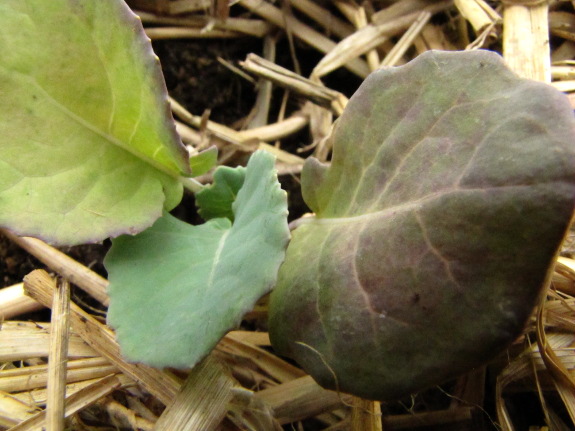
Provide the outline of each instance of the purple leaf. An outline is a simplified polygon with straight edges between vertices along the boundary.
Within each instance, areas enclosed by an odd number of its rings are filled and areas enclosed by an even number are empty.
[[[270,304],[270,335],[277,352],[294,358],[323,386],[371,399],[395,399],[442,382],[482,364],[504,349],[519,335],[542,292],[550,267],[571,218],[575,199],[575,140],[573,116],[567,99],[548,85],[517,78],[495,53],[484,51],[468,52],[427,52],[406,66],[374,72],[352,98],[331,137],[334,146],[332,163],[328,169],[312,159],[306,163],[302,176],[303,197],[316,214],[295,231]]]

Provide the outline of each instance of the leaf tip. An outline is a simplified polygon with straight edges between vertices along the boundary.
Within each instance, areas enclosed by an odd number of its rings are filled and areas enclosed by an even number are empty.
[[[328,169],[328,165],[319,161],[319,160],[313,157],[309,157],[304,164],[301,177],[303,199],[312,211],[318,213],[321,209],[321,205],[317,191],[323,182]]]

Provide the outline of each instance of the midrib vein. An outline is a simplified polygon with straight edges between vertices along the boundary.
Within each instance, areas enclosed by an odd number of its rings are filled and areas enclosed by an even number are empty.
[[[128,146],[114,136],[104,132],[100,129],[76,114],[60,102],[55,99],[34,79],[30,77],[30,80],[33,86],[44,95],[45,99],[58,110],[81,126],[89,130],[93,133],[107,141],[111,144],[122,149],[139,159],[152,166],[158,170],[174,178],[179,178],[179,175],[153,159],[148,157],[135,149]]]
[[[206,290],[209,291],[213,289],[215,276],[217,267],[218,267],[227,239],[231,231],[232,230],[227,230],[221,237],[217,248],[214,257],[212,265],[209,276],[207,281],[207,285]]]
[[[313,217],[301,220],[301,226],[308,224],[330,225],[352,223],[357,223],[377,218],[396,215],[407,212],[411,210],[419,208],[428,202],[442,195],[442,193],[434,193],[436,194],[429,195],[417,200],[408,202],[381,210],[356,216],[346,217],[321,218]]]
[[[310,224],[321,225],[330,225],[352,223],[367,221],[371,219],[401,214],[413,209],[417,209],[440,197],[451,195],[457,193],[481,193],[495,189],[499,190],[525,188],[536,186],[541,186],[545,184],[557,183],[559,181],[550,181],[534,184],[518,184],[500,185],[480,187],[455,187],[438,191],[427,195],[415,200],[410,201],[377,211],[350,217],[319,217],[315,216],[300,219],[299,226]]]

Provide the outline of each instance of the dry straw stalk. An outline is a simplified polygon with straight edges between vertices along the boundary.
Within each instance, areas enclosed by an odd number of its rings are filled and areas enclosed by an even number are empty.
[[[215,428],[225,416],[228,402],[232,399],[232,380],[224,373],[220,364],[209,356],[204,361],[194,367],[172,404],[170,404],[158,420],[155,427],[155,431],[167,431],[178,430],[183,431],[210,430]]]
[[[340,42],[316,65],[311,76],[319,78],[331,72],[371,50],[377,47],[386,41],[391,37],[401,33],[412,25],[419,17],[421,11],[411,11],[403,15],[389,19],[386,17],[373,17],[373,23],[362,28]],[[449,0],[439,1],[428,2],[422,9],[433,14],[451,7],[453,1]]]
[[[38,388],[46,388],[48,381],[48,365],[33,365],[33,366],[14,368],[6,368],[0,372],[0,391],[13,392],[29,391]],[[90,358],[67,361],[66,381],[69,383],[74,382],[101,377],[118,372],[118,368],[105,359],[100,357]]]
[[[138,382],[163,403],[167,405],[177,394],[180,384],[179,379],[172,375],[150,367],[139,364],[130,364],[122,358],[119,347],[112,331],[74,304],[71,304],[71,324],[74,332],[80,335],[85,342],[134,380]],[[24,279],[26,292],[36,300],[47,306],[51,306],[53,291],[51,278],[45,271],[35,270]]]
[[[328,34],[333,34],[340,38],[345,38],[354,32],[354,28],[349,24],[335,16],[326,9],[322,7],[315,2],[308,0],[290,0],[291,5],[309,17],[322,26]]]
[[[351,431],[382,431],[381,410],[380,403],[378,402],[360,399],[361,398],[354,397],[353,399],[351,415]]]
[[[53,283],[54,294],[53,301],[50,340],[48,371],[46,419],[47,423],[47,431],[64,431],[64,423],[66,379],[66,365],[68,353],[69,329],[70,297],[70,285],[66,280],[62,280],[58,283]]]
[[[276,84],[300,94],[319,105],[330,109],[337,115],[341,115],[348,100],[342,93],[329,89],[324,86],[314,82],[262,58],[254,54],[249,54],[244,62],[241,63],[242,67],[249,72],[270,80]]]
[[[285,29],[288,27],[295,37],[299,38],[321,52],[326,53],[332,51],[336,44],[333,41],[299,21],[292,16],[287,16],[279,9],[264,0],[239,0],[239,4],[249,9],[260,16],[279,27]],[[366,62],[356,58],[345,62],[344,65],[354,73],[361,77],[366,77],[370,70]]]
[[[105,396],[111,393],[122,386],[122,382],[117,376],[111,375],[99,380],[71,395],[66,400],[66,405],[64,415],[68,417]],[[8,431],[37,431],[45,429],[46,419],[46,411],[42,411],[13,427]]]
[[[509,67],[522,77],[544,82],[551,82],[549,31],[548,16],[548,3],[544,1],[505,0],[504,4],[503,23],[503,55]]]
[[[23,283],[19,283],[11,286],[0,289],[0,319],[4,320],[12,318],[17,316],[23,314],[41,309],[44,307],[25,295],[24,292]]]
[[[482,0],[455,0],[455,5],[463,17],[469,21],[477,34],[481,34],[486,29],[492,26],[497,21],[502,20],[498,13],[493,10],[487,3]]]
[[[6,321],[2,323],[2,330],[0,330],[0,362],[9,362],[49,356],[50,338],[50,324],[10,321]],[[84,342],[78,335],[71,333],[68,339],[68,358],[93,357],[98,354]]]
[[[65,254],[36,238],[20,237],[5,229],[0,229],[0,234],[2,234],[38,259],[73,284],[81,288],[94,298],[104,305],[109,305],[109,299],[106,292],[107,280],[79,263]]]

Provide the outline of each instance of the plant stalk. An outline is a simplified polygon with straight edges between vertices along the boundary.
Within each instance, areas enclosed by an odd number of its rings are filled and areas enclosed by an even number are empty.
[[[193,178],[185,177],[179,177],[179,181],[183,184],[184,188],[185,188],[195,194],[196,193],[202,190],[205,186]]]

